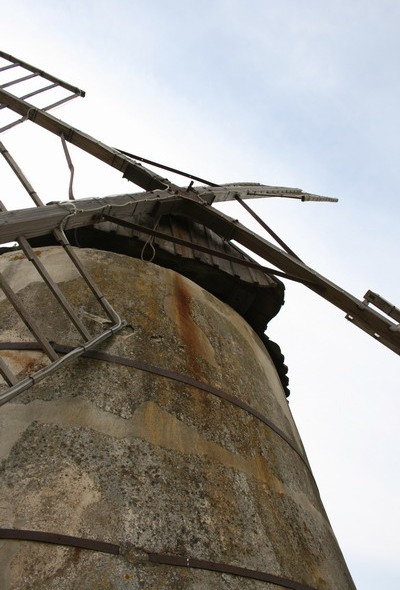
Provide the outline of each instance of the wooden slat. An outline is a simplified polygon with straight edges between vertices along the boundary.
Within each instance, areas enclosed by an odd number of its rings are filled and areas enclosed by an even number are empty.
[[[159,196],[148,193],[143,193],[141,201],[130,199],[128,195],[120,197],[108,197],[100,199],[86,199],[78,201],[79,207],[71,201],[61,204],[48,205],[43,207],[25,209],[0,213],[0,243],[16,242],[19,235],[24,235],[27,239],[52,233],[68,217],[64,229],[72,229],[93,224],[106,210],[110,215],[121,216],[130,216],[137,210],[151,213],[157,205]]]
[[[121,197],[79,201],[79,210],[67,220],[66,229],[88,225],[96,221],[96,215],[102,212],[122,218],[129,218],[133,212],[143,211],[151,214],[157,204],[157,215],[174,214],[187,216],[209,228],[224,239],[234,240],[287,274],[298,276],[309,288],[352,317],[359,318],[372,331],[380,336],[382,343],[389,343],[392,349],[400,355],[400,332],[392,329],[397,325],[304,264],[234,220],[213,208],[192,199],[177,196],[159,199],[159,195],[153,196],[145,193],[142,201],[133,199],[124,206],[121,206]],[[17,235],[29,231],[29,237],[43,235],[54,230],[66,215],[65,209],[59,205],[53,205],[42,208],[0,214],[0,241],[7,242],[15,240]],[[93,212],[93,208],[97,208],[99,212]]]

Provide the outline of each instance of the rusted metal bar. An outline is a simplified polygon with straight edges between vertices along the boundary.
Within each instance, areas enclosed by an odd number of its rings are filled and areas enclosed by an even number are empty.
[[[40,260],[36,255],[26,238],[19,235],[17,240],[20,246],[27,258],[35,267],[51,291],[72,321],[78,331],[87,341],[90,340],[90,334],[86,328],[76,315],[73,309],[63,294],[58,286],[53,280]],[[42,202],[17,164],[8,151],[6,150],[4,145],[0,141],[0,152],[5,158],[24,187],[37,205],[41,206]],[[7,211],[4,205],[0,200],[0,212]]]
[[[265,582],[292,590],[316,590],[316,588],[279,576],[265,572],[260,571],[229,564],[211,561],[190,557],[166,554],[154,553],[147,553],[151,562],[160,564],[191,568],[201,569],[248,578]]]
[[[264,582],[292,590],[316,590],[315,588],[274,574],[224,563],[200,559],[192,557],[157,553],[146,551],[150,563],[199,569],[232,575]],[[80,548],[119,556],[121,552],[121,546],[116,544],[97,540],[74,536],[42,531],[22,529],[0,528],[0,539],[30,541]]]
[[[213,395],[243,410],[257,419],[270,429],[289,445],[302,461],[309,471],[312,477],[312,473],[307,458],[289,436],[269,419],[260,412],[238,398],[224,391],[203,382],[196,380],[189,376],[139,361],[100,351],[89,350],[82,353],[81,357],[102,361],[114,363],[130,367],[173,380]],[[36,342],[0,342],[0,350],[38,350],[39,348]],[[61,354],[67,354],[71,352],[72,347],[52,342],[52,345],[57,352]],[[2,397],[0,394],[0,406],[2,402]]]
[[[67,546],[76,547],[90,550],[100,552],[117,555],[120,553],[120,549],[119,545],[97,540],[56,533],[32,530],[20,529],[0,528],[0,539],[17,540],[32,541]]]
[[[97,298],[111,320],[112,326],[104,331],[100,334],[89,339],[82,345],[75,348],[71,348],[63,358],[59,358],[51,345],[33,320],[29,316],[1,274],[0,275],[0,286],[19,314],[24,322],[40,344],[40,348],[43,349],[53,362],[49,365],[43,368],[26,378],[14,384],[5,392],[0,397],[0,405],[4,404],[66,364],[79,357],[86,351],[102,342],[121,329],[124,325],[123,321],[101,293],[82,267],[78,258],[73,255],[79,266],[83,271],[81,274],[88,284],[91,284],[91,289],[101,295]]]
[[[63,366],[79,357],[84,353],[102,342],[120,330],[125,324],[117,315],[117,320],[115,324],[100,334],[94,337],[83,345],[70,349],[68,353],[62,358],[58,358],[51,364],[12,386],[9,390],[0,395],[0,406],[6,403],[36,383],[37,383]]]
[[[0,128],[0,133],[2,133],[14,127],[19,124],[23,123],[26,119],[26,117],[22,117]]]
[[[89,332],[77,316],[58,286],[52,279],[25,237],[21,235],[17,236],[17,240],[28,259],[32,262],[62,307],[85,340],[85,344],[69,351],[64,358],[59,359],[57,355],[36,324],[29,316],[3,277],[0,276],[0,286],[25,323],[53,362],[48,366],[38,371],[33,375],[17,383],[7,372],[2,371],[11,388],[0,397],[0,405],[8,401],[37,382],[41,380],[68,362],[78,357],[85,351],[105,340],[123,327],[124,323],[117,313],[110,304],[102,292],[89,275],[69,243],[62,228],[64,218],[57,227],[53,229],[53,234],[62,246],[69,257],[105,312],[113,325],[102,333],[92,338]],[[11,167],[23,185],[34,201],[40,211],[46,210],[41,200],[23,173],[4,146],[0,142],[0,150]],[[0,202],[0,211],[4,214],[5,206]]]

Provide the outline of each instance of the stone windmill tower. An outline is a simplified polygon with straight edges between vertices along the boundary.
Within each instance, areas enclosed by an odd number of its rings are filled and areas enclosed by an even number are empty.
[[[214,202],[235,199],[248,206],[242,199],[277,195],[312,200],[318,197],[296,190],[248,184],[181,188],[138,164],[138,158],[106,146],[48,114],[50,108],[83,92],[9,55],[2,54],[1,72],[18,74],[1,86],[0,104],[22,117],[7,124],[6,128],[28,119],[61,137],[69,165],[68,141],[117,169],[144,191],[139,193],[74,201],[71,187],[70,201],[45,205],[2,143],[0,150],[37,207],[0,213],[0,242],[18,242],[19,250],[5,248],[0,260],[0,364],[1,382],[0,587],[5,590],[39,589],[241,589],[346,590],[354,587],[321,502],[303,446],[287,404],[288,383],[280,348],[264,335],[268,323],[283,305],[283,279],[300,281],[345,311],[350,320],[399,354],[399,311],[370,291],[361,302],[305,266],[280,240],[278,248],[212,207]],[[68,96],[40,110],[28,101],[51,86],[64,89]],[[46,83],[19,99],[8,91],[29,77]],[[233,244],[233,239],[278,268],[269,268],[256,263]],[[371,302],[396,321],[368,307]]]

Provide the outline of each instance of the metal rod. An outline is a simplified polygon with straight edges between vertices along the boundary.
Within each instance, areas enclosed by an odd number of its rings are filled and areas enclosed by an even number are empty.
[[[75,200],[73,193],[74,168],[69,152],[65,138],[63,134],[61,134],[61,139],[62,145],[67,162],[70,172],[70,179],[68,193],[69,197],[69,200]]]
[[[90,334],[86,328],[76,315],[73,309],[63,294],[58,286],[53,280],[44,266],[25,237],[19,236],[17,241],[28,260],[32,263],[66,313],[68,315],[78,331],[87,341],[91,338]],[[5,207],[0,200],[0,211],[6,211]]]
[[[272,275],[304,284],[304,280],[299,277],[282,272],[276,269],[264,266],[257,262],[239,258],[236,256],[188,241],[144,226],[136,224],[120,218],[108,215],[103,215],[101,219],[126,227],[138,232],[154,236],[161,239],[187,247],[196,251],[200,251],[211,255],[215,257],[227,260],[244,266],[258,270],[268,275]],[[315,283],[312,285],[316,288],[321,288]],[[245,254],[237,248],[241,255]]]
[[[44,208],[9,213],[0,214],[0,242],[10,242],[23,233],[27,238],[51,233],[68,216],[64,230],[93,224],[104,213],[117,213],[119,217],[127,219],[131,216],[133,211],[144,211],[153,215],[157,204],[157,215],[173,214],[186,216],[210,229],[225,240],[234,240],[257,255],[286,273],[300,278],[306,286],[352,317],[361,317],[371,329],[390,343],[396,353],[400,355],[400,332],[393,329],[397,325],[300,261],[216,209],[192,199],[181,196],[167,197],[160,199],[158,194],[149,193],[142,197],[135,195],[130,199],[128,194],[121,197],[110,197],[102,199],[87,199],[79,202],[79,209],[75,210],[73,215],[65,212],[67,203],[61,205],[48,205]]]
[[[53,361],[57,360],[58,356],[41,330],[34,320],[30,317],[28,312],[19,300],[2,274],[0,272],[0,287],[25,324],[35,337],[48,357]]]
[[[287,578],[264,572],[229,564],[205,560],[192,557],[166,554],[154,553],[149,552],[148,555],[151,562],[161,564],[189,568],[195,568],[227,574],[261,581],[291,590],[316,590],[316,588]]]
[[[0,133],[1,133],[10,129],[19,124],[20,124],[26,120],[26,117],[24,116],[19,119],[15,120],[15,121],[4,126],[0,128]],[[4,108],[4,105],[1,107]]]
[[[20,97],[20,98],[24,100],[33,96],[35,96],[41,93],[54,88],[58,87],[58,84],[54,83],[47,86],[45,86]]]
[[[17,239],[29,260],[33,263],[44,280],[73,322],[75,326],[81,334],[86,340],[90,340],[90,335],[85,327],[76,316],[74,311],[58,287],[53,281],[43,265],[37,257],[26,239],[19,235]],[[56,238],[61,244],[69,257],[111,320],[115,321],[117,316],[101,291],[90,277],[71,247],[63,231],[59,229],[54,229],[53,233]],[[43,206],[43,203],[24,174],[3,144],[0,141],[0,151],[23,185],[34,201],[37,206]],[[0,202],[0,211],[4,211],[6,207]]]
[[[58,286],[53,280],[46,269],[43,264],[37,256],[27,240],[24,237],[20,236],[18,241],[23,251],[30,262],[31,261],[53,294],[75,326],[78,331],[85,340],[90,340],[91,336],[87,329],[79,319],[71,306]]]
[[[121,153],[126,155],[132,158],[164,170],[169,171],[176,174],[202,183],[209,186],[216,187],[220,185],[212,182],[191,174],[166,165],[164,165],[137,155],[135,155],[126,151],[115,148]]]
[[[400,322],[400,309],[391,303],[386,300],[378,294],[368,290],[364,297],[365,300],[373,305],[382,311],[387,315],[395,320],[395,321]]]
[[[110,147],[100,142],[54,117],[46,112],[49,108],[41,110],[2,89],[0,91],[0,102],[7,105],[11,109],[31,121],[59,136],[63,133],[67,141],[77,146],[109,165],[121,171],[124,177],[132,181],[146,190],[152,190],[169,188],[179,191],[179,187],[175,187],[172,183],[140,165],[133,160]],[[10,127],[6,125],[0,132]]]
[[[54,83],[31,92],[20,97],[19,98],[23,100],[39,94],[45,91],[49,90],[58,86],[58,85]],[[8,107],[5,105],[0,105],[0,110],[6,108]]]
[[[252,209],[237,195],[235,195],[235,198],[250,215],[265,229],[286,252],[297,259],[297,260],[302,261],[285,243]]]
[[[7,53],[0,51],[0,57],[7,60],[12,62],[27,70],[37,74],[41,77],[57,84],[68,90],[73,93],[83,97],[86,95],[84,91],[49,74],[26,62],[20,60]]]
[[[101,351],[86,351],[81,355],[86,358],[118,364],[130,367],[159,376],[177,381],[201,391],[208,393],[223,400],[244,411],[261,422],[287,443],[298,456],[308,469],[311,476],[313,476],[306,456],[294,441],[279,427],[269,418],[265,416],[259,411],[242,400],[231,394],[222,390],[183,374],[136,360],[115,355]],[[36,343],[24,342],[13,343],[11,342],[0,342],[0,350],[35,350],[39,347]],[[69,353],[73,347],[53,343],[54,348],[59,354]]]
[[[0,373],[3,377],[4,378],[8,385],[12,386],[16,384],[17,382],[17,378],[9,368],[3,359],[0,356]]]
[[[116,321],[118,317],[115,311],[109,303],[100,289],[90,276],[75,253],[73,248],[68,241],[63,231],[59,229],[55,229],[53,233],[56,238],[63,247],[68,256],[77,269],[80,274],[110,319],[112,321]]]
[[[19,66],[21,64],[17,63],[13,63],[6,66],[0,67],[0,72],[8,70]]]
[[[73,99],[78,96],[80,96],[77,94],[72,94],[51,104],[47,106],[40,110],[45,111],[45,112],[57,107]]]
[[[29,75],[28,75],[8,82],[4,84],[0,85],[0,88],[5,88],[19,83],[33,78],[38,76],[38,73],[34,73]]]
[[[34,202],[38,206],[43,206],[44,204],[33,188],[25,175],[11,155],[5,147],[3,143],[0,140],[0,152],[3,156],[19,180]],[[0,204],[0,210],[5,211],[4,205]]]
[[[57,360],[51,364],[38,371],[32,375],[19,382],[4,393],[0,395],[0,406],[6,403],[33,385],[39,382],[63,366],[82,355],[86,351],[101,343],[118,331],[126,324],[117,316],[118,319],[115,325],[112,326],[102,333],[96,336],[83,345],[76,348],[61,358],[57,358]]]
[[[102,541],[68,535],[42,531],[37,531],[22,529],[14,529],[0,528],[0,539],[7,539],[31,541],[76,547],[111,554],[118,555],[120,551],[120,547],[114,544]]]

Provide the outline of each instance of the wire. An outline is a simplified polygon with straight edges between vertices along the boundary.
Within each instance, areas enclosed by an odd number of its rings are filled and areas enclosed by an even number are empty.
[[[156,162],[128,152],[117,148],[113,148],[121,153],[136,160],[149,164],[161,169],[169,171],[178,175],[186,177],[212,187],[216,187],[220,186],[220,185],[207,180],[201,178],[191,174]]]
[[[142,261],[152,262],[154,260],[156,253],[156,251],[153,244],[155,237],[154,235],[149,234],[149,235],[142,249],[140,257]],[[144,257],[145,250],[148,245],[152,250],[152,253],[150,258],[146,261]],[[157,217],[153,230],[156,230],[160,220],[160,216]]]
[[[69,198],[69,200],[75,200],[75,198],[73,192],[74,169],[74,168],[68,149],[64,134],[61,134],[61,140],[63,148],[66,158],[70,172],[70,179],[68,192]]]
[[[266,223],[240,198],[236,193],[235,198],[248,213],[267,231],[286,252],[301,262],[301,260],[294,252]]]

